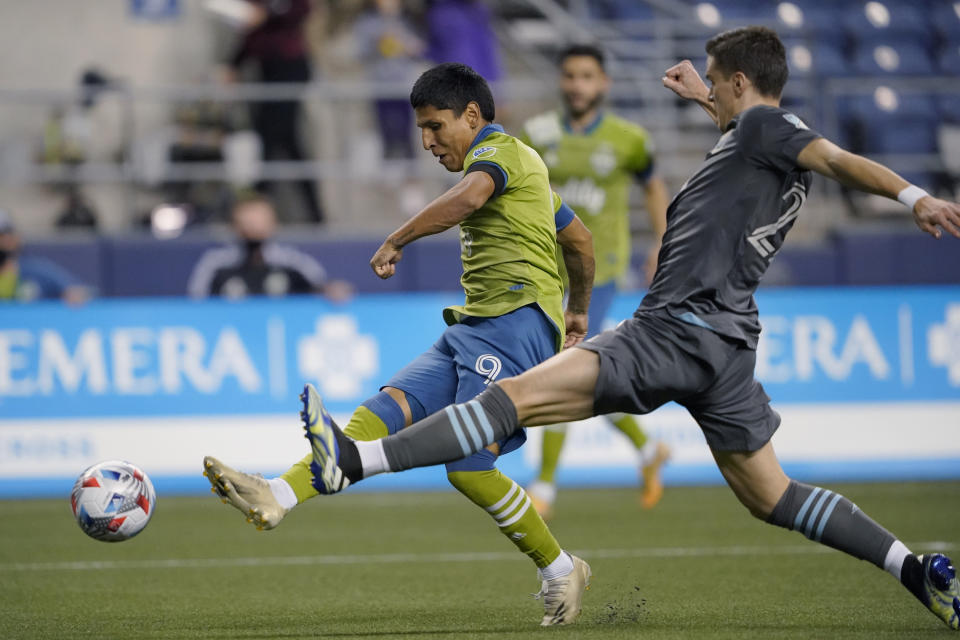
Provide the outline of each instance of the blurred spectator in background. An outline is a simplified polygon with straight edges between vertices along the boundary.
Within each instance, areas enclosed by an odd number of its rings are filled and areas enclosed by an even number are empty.
[[[70,304],[82,304],[92,296],[90,288],[83,285],[69,273],[51,261],[38,257],[20,257],[21,241],[13,225],[11,216],[5,210],[0,210],[0,301],[19,301],[26,302],[41,299],[54,299],[59,298]]]
[[[426,14],[428,37],[428,46],[427,57],[435,63],[456,62],[465,64],[492,83],[502,78],[501,64],[495,35],[491,25],[491,10],[480,0],[436,0],[431,2]]]
[[[95,230],[97,226],[97,218],[95,210],[83,196],[77,185],[73,184],[67,186],[66,193],[66,202],[64,208],[57,215],[56,226],[60,228],[81,228]]]
[[[359,52],[359,57],[369,71],[373,81],[409,85],[420,70],[419,61],[424,51],[424,44],[414,31],[405,15],[401,0],[376,0],[368,3],[368,8],[358,19],[354,27],[354,34]],[[401,98],[378,98],[375,104],[385,158],[413,158],[413,114],[405,93]]]
[[[284,296],[288,295],[321,293],[333,301],[344,301],[353,295],[352,285],[343,281],[328,280],[324,269],[314,258],[299,250],[272,240],[277,228],[277,216],[272,202],[262,194],[253,193],[238,198],[232,210],[233,227],[238,237],[237,243],[231,246],[211,249],[202,255],[191,275],[188,284],[188,293],[195,298],[218,296],[237,300],[252,295]]]
[[[311,9],[310,0],[243,0],[248,6],[243,25],[244,31],[242,39],[225,72],[226,82],[234,82],[242,65],[249,60],[255,61],[258,71],[258,80],[263,83],[305,83],[310,81],[311,69],[307,44],[303,30]],[[302,161],[306,158],[297,136],[298,120],[301,114],[300,102],[296,100],[257,101],[251,104],[251,116],[254,128],[261,137],[263,160],[284,160]],[[318,223],[324,220],[316,184],[309,180],[301,180],[296,183],[303,198],[308,218]],[[258,191],[267,187],[266,183],[258,184]]]
[[[77,102],[54,106],[45,124],[39,158],[43,164],[65,167],[70,173],[89,159],[95,127],[91,113],[103,92],[118,83],[97,68],[88,68],[82,72],[79,80],[80,98]],[[54,187],[66,195],[64,209],[57,215],[56,226],[61,227],[76,227],[92,229],[97,228],[97,214],[83,197],[78,182],[69,180]]]

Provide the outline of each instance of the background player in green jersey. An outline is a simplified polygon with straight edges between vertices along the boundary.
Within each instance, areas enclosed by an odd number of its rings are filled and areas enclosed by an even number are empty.
[[[583,341],[594,273],[593,245],[588,229],[551,189],[547,169],[536,152],[494,124],[494,102],[487,83],[470,68],[459,64],[442,64],[422,74],[410,94],[424,145],[449,172],[465,171],[461,180],[388,237],[369,262],[380,278],[391,278],[401,261],[404,247],[417,239],[459,225],[465,304],[444,309],[443,318],[449,326],[437,342],[392,378],[354,412],[344,432],[354,440],[371,441],[391,435],[454,402],[467,402],[497,379],[518,374],[554,355],[561,348]],[[449,482],[493,518],[499,530],[535,563],[542,581],[545,626],[573,622],[579,613],[581,595],[589,583],[590,567],[582,560],[563,552],[521,487],[494,467],[497,457],[519,448],[527,437],[522,430],[473,454],[464,440],[464,459],[446,465]],[[272,528],[299,503],[328,490],[314,479],[324,474],[311,453],[278,478],[269,480],[238,472],[209,456],[204,461],[205,472],[216,491],[260,528]],[[312,384],[304,390],[304,423],[314,452],[331,444],[312,436],[312,427],[330,418]],[[474,421],[469,408],[460,417],[465,423],[464,437],[476,444],[487,425]],[[561,245],[570,284],[566,313],[556,253],[557,242]]]
[[[634,180],[639,180],[645,192],[645,203],[657,244],[651,248],[646,265],[646,277],[649,282],[655,270],[660,240],[666,225],[667,190],[663,180],[654,174],[653,145],[648,133],[641,127],[604,110],[603,104],[610,87],[610,80],[605,71],[604,54],[596,46],[581,44],[566,48],[560,55],[560,86],[564,108],[536,116],[525,123],[521,138],[541,154],[549,170],[551,183],[567,204],[571,206],[593,235],[596,264],[596,273],[589,314],[588,338],[600,332],[618,287],[629,269],[631,248],[628,192]],[[645,508],[653,507],[663,495],[660,468],[670,455],[665,443],[650,440],[635,417],[625,414],[613,414],[606,417],[631,440],[638,452],[643,482],[640,501]],[[556,494],[555,475],[566,434],[566,423],[546,428],[543,433],[541,468],[537,478],[527,489],[535,506],[544,518],[551,517]]]

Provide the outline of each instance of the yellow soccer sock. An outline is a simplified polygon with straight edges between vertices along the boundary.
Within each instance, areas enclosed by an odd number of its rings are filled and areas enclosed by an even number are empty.
[[[638,451],[648,442],[648,437],[637,420],[632,415],[620,413],[618,414],[612,414],[608,416],[614,426],[627,436],[631,441]]]
[[[361,406],[356,409],[349,422],[344,429],[344,433],[355,440],[370,441],[388,436],[388,430],[384,422],[375,414],[365,407]],[[286,481],[294,491],[299,504],[317,495],[317,491],[312,484],[313,475],[310,466],[313,459],[311,454],[307,454],[304,458],[296,463],[280,477]]]
[[[452,485],[473,502],[484,509],[493,517],[502,533],[506,536],[541,569],[547,566],[559,557],[561,548],[543,520],[531,504],[529,497],[519,485],[496,469],[482,471],[457,471],[448,473],[448,478]]]
[[[543,429],[542,456],[540,472],[538,476],[538,480],[545,483],[553,484],[557,467],[564,443],[566,432],[566,424],[560,425],[553,425]]]
[[[344,434],[355,440],[364,441],[371,441],[387,437],[389,433],[387,426],[381,418],[364,406],[360,406],[354,412],[349,422],[343,430]]]
[[[312,453],[307,455],[295,464],[283,474],[280,477],[287,482],[293,490],[297,498],[297,503],[299,504],[317,495],[317,490],[313,487],[312,482],[313,475],[310,469],[310,465],[313,459]]]

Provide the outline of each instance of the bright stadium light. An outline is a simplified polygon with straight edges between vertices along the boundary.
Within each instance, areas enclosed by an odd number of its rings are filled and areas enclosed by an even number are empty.
[[[885,86],[878,86],[874,92],[874,100],[877,107],[884,111],[893,112],[899,108],[899,98],[897,92],[892,88]]]
[[[874,60],[880,68],[886,71],[895,71],[900,65],[900,60],[899,55],[896,50],[889,46],[885,45],[880,45],[875,48],[873,54]]]
[[[781,2],[777,8],[777,14],[779,19],[788,26],[794,28],[802,27],[804,19],[802,10],[797,5],[790,2]]]
[[[864,8],[865,15],[872,25],[877,28],[885,28],[889,26],[890,20],[890,14],[888,9],[883,3],[875,1],[867,2]]]
[[[812,66],[812,55],[810,49],[806,46],[801,44],[791,48],[790,53],[790,61],[795,69],[801,71],[809,71]]]
[[[161,204],[154,209],[151,214],[151,229],[155,237],[162,239],[171,239],[180,236],[183,232],[188,220],[188,216],[187,212],[183,206],[168,204]]]
[[[710,3],[701,3],[696,6],[696,14],[698,19],[705,25],[711,27],[719,26],[721,19],[720,13],[716,6]]]

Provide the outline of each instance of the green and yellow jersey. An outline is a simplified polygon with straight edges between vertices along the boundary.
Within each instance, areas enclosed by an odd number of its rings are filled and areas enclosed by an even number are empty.
[[[613,114],[603,113],[581,133],[573,132],[561,111],[551,111],[532,118],[525,123],[520,139],[538,152],[546,164],[553,187],[581,219],[593,235],[596,264],[595,286],[604,285],[623,276],[628,269],[631,249],[628,198],[631,181],[637,177],[644,181],[651,175],[654,161],[652,141],[645,129]]]
[[[491,175],[496,186],[493,196],[460,224],[460,239],[463,270],[461,281],[465,294],[465,304],[444,309],[444,318],[447,324],[455,324],[465,317],[493,317],[503,315],[528,304],[537,304],[557,328],[558,349],[565,332],[562,307],[562,285],[556,258],[557,213],[563,201],[550,188],[547,168],[536,151],[503,131],[499,125],[487,125],[478,133],[464,161],[464,173],[481,170]]]

